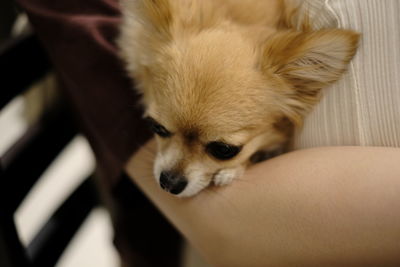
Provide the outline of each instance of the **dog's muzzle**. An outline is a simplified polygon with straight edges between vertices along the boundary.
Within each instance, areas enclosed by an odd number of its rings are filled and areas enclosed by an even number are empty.
[[[160,173],[160,185],[162,189],[175,195],[176,195],[182,192],[186,187],[188,183],[186,177],[172,172],[164,171]]]

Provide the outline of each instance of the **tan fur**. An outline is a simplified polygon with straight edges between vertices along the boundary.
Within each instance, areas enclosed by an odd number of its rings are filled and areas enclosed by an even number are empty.
[[[245,168],[252,154],[263,149],[276,149],[288,143],[294,126],[300,127],[304,117],[319,100],[321,89],[338,80],[356,51],[359,35],[349,30],[329,29],[314,31],[307,16],[299,17],[297,7],[284,0],[123,0],[122,5],[124,14],[118,43],[129,74],[138,83],[138,90],[142,93],[146,116],[151,116],[172,133],[171,137],[158,139],[159,153],[155,169],[156,176],[166,168],[183,174],[189,179],[189,187],[181,195],[190,196],[204,188],[220,170]],[[244,146],[242,150],[234,159],[224,161],[216,160],[205,152],[205,146],[212,141],[221,141],[231,144]],[[174,155],[171,159],[162,155]]]

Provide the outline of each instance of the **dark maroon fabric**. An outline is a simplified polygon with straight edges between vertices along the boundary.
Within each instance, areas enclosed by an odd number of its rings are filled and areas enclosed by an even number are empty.
[[[19,5],[26,11],[34,28],[47,50],[50,56],[68,97],[74,108],[82,126],[96,154],[101,166],[106,173],[109,181],[114,184],[122,169],[123,165],[128,158],[149,136],[141,117],[141,111],[137,103],[138,98],[125,74],[122,64],[118,58],[114,41],[118,33],[118,25],[120,17],[117,1],[113,0],[18,0]]]

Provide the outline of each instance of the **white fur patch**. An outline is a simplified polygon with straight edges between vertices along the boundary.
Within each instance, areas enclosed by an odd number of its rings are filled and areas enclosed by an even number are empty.
[[[243,175],[244,169],[245,168],[239,167],[238,168],[224,169],[220,170],[217,174],[215,174],[213,181],[215,185],[220,186],[222,186],[230,184],[234,179],[239,177]]]

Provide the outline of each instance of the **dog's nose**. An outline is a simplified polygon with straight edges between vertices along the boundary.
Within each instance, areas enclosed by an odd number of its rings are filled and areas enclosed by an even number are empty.
[[[162,189],[166,190],[166,191],[176,195],[180,193],[184,190],[188,183],[186,177],[183,176],[175,173],[164,171],[160,174],[160,185]]]

